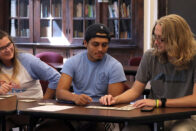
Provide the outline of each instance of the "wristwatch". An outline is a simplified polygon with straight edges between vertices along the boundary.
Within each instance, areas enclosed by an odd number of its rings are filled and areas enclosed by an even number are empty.
[[[162,105],[161,106],[161,107],[165,107],[165,106],[167,99],[165,98],[161,98]]]

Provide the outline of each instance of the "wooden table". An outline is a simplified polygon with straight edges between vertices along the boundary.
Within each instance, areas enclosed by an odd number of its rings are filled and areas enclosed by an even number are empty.
[[[5,118],[6,116],[16,114],[17,101],[17,97],[16,96],[6,97],[5,96],[7,95],[0,95],[0,116],[1,130],[4,131],[6,130],[6,122]]]
[[[196,108],[157,108],[152,112],[141,112],[140,109],[136,109],[129,111],[108,110],[94,109],[90,109],[86,108],[83,106],[74,106],[73,108],[59,111],[55,112],[39,111],[30,110],[27,108],[39,106],[38,105],[39,102],[43,102],[43,100],[39,100],[39,101],[29,103],[23,102],[18,102],[18,110],[19,114],[23,115],[27,115],[32,117],[42,117],[58,119],[75,120],[95,121],[98,122],[118,122],[116,123],[123,122],[129,122],[133,124],[137,123],[142,124],[146,123],[144,124],[150,123],[154,124],[154,130],[163,130],[163,122],[167,120],[182,119],[189,118],[191,115],[196,114]],[[44,102],[51,102],[58,105],[70,105],[68,104],[60,104],[55,102],[55,100],[49,100]],[[33,128],[34,123],[30,123],[30,130],[34,129]],[[119,105],[117,106],[121,106],[123,105]]]

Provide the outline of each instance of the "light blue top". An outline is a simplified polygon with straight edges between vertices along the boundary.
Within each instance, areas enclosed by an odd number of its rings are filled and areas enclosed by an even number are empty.
[[[45,63],[43,62],[38,58],[30,54],[26,53],[19,53],[18,58],[21,63],[25,68],[32,78],[36,80],[45,80],[49,82],[48,87],[52,89],[56,89],[57,87],[58,82],[60,78],[60,73],[59,73],[54,69],[49,66]]]
[[[64,63],[63,68],[61,72],[66,74],[72,77],[73,83],[73,89],[76,94],[85,94],[93,98],[93,101],[98,101],[99,98],[104,95],[107,94],[108,90],[108,84],[116,83],[126,81],[126,79],[123,68],[120,62],[119,62],[111,56],[107,54],[105,54],[105,55],[101,61],[93,62],[88,59],[87,54],[87,50],[83,52],[70,58]]]

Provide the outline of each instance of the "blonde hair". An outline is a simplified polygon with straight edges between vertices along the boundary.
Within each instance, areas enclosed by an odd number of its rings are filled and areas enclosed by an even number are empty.
[[[15,79],[19,71],[19,62],[17,58],[18,52],[18,51],[11,37],[5,32],[1,30],[0,31],[0,39],[4,39],[2,38],[6,37],[13,43],[14,47],[14,56],[12,60],[11,60],[13,64],[13,70],[12,79]],[[2,62],[0,59],[0,71],[1,73],[1,68],[3,67],[1,67],[3,63]]]
[[[185,19],[184,19],[180,16],[175,14],[171,14],[163,17],[158,20],[157,21],[153,29],[152,35],[153,34],[154,34],[155,27],[158,23],[162,28],[162,38],[164,38],[164,43],[166,48],[166,52],[164,53],[160,53],[155,49],[154,51],[155,55],[159,56],[159,60],[163,62],[169,61],[172,64],[178,69],[184,69],[188,68],[189,65],[196,53],[196,41],[192,32],[188,24]],[[174,59],[170,60],[172,61],[168,60],[168,56],[172,57]],[[156,47],[154,45],[154,40],[152,40],[152,47]]]

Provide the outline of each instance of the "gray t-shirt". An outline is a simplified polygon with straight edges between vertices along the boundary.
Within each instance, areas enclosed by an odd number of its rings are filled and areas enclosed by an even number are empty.
[[[150,98],[155,98],[153,99],[160,98],[176,98],[185,96],[190,95],[192,94],[193,90],[194,83],[196,82],[196,57],[194,57],[194,58],[190,65],[189,69],[183,70],[176,70],[174,66],[170,63],[169,62],[164,64],[160,63],[157,56],[153,55],[152,50],[151,48],[150,50],[146,51],[146,52],[142,58],[141,62],[136,75],[136,80],[137,80],[143,83],[147,83],[149,80],[151,85]]]

